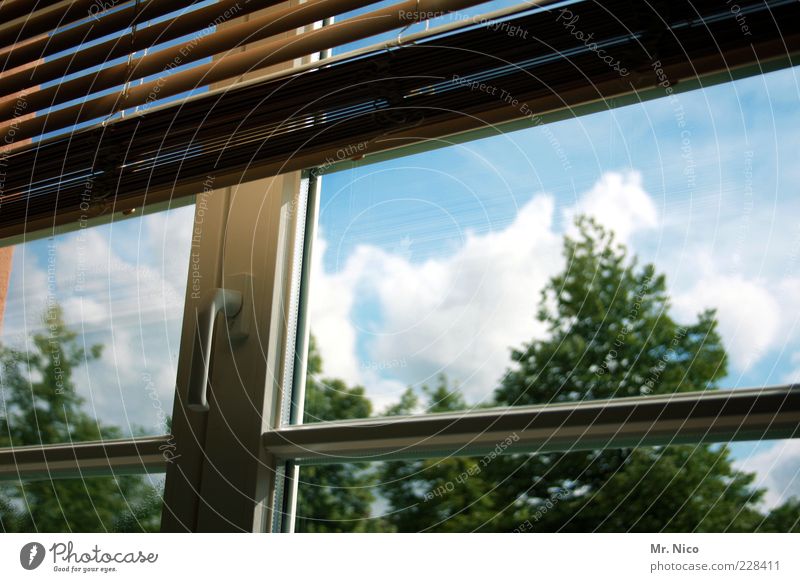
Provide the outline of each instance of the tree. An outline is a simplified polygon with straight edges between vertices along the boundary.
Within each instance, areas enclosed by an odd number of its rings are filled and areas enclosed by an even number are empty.
[[[757,507],[763,492],[752,488],[753,476],[734,469],[727,447],[701,444],[500,456],[467,479],[459,478],[474,460],[460,459],[391,464],[382,477],[381,492],[392,504],[391,521],[402,531],[700,531],[756,531],[763,518]],[[608,231],[589,218],[577,219],[578,236],[564,238],[565,270],[549,281],[541,296],[538,318],[549,330],[545,339],[535,339],[512,351],[512,366],[495,392],[495,404],[502,406],[541,404],[712,389],[726,373],[727,357],[719,335],[714,311],[704,311],[693,324],[682,326],[671,317],[665,279],[652,265],[640,266]],[[465,406],[456,396],[448,395],[443,379],[432,400],[457,403],[455,410]],[[771,524],[785,523],[792,517],[791,507],[782,523],[783,510],[775,512]],[[430,500],[430,491],[443,491]]]
[[[375,498],[373,494],[374,475],[365,464],[346,463],[303,467],[300,472],[297,508],[297,530],[307,532],[336,532],[373,531],[382,527],[378,520],[370,520],[370,511]],[[308,359],[304,417],[305,423],[354,418],[364,418],[370,416],[372,407],[363,387],[349,387],[341,380],[321,380],[323,364],[312,335],[310,342]]]
[[[538,317],[549,329],[547,339],[536,339],[511,353],[514,364],[495,393],[499,405],[538,404],[716,389],[719,380],[726,375],[727,359],[713,310],[700,313],[696,322],[684,326],[672,319],[665,278],[651,265],[642,266],[614,241],[614,235],[589,218],[577,219],[578,237],[565,237],[564,251],[567,267],[543,289]],[[497,529],[512,529],[525,520],[533,531],[753,531],[762,517],[756,508],[763,492],[751,488],[752,478],[733,469],[728,448],[699,444],[540,454],[503,460],[491,467],[500,483],[499,494],[516,501],[516,507],[495,519]]]
[[[77,393],[72,375],[76,368],[100,357],[103,346],[95,345],[86,351],[77,340],[77,335],[65,326],[61,306],[53,305],[43,316],[44,332],[34,334],[25,350],[0,345],[0,386],[3,394],[4,416],[0,417],[0,447],[89,441],[122,437],[121,430],[95,420],[83,410],[84,399]],[[144,477],[136,476],[47,479],[12,483],[0,489],[0,526],[5,531],[46,532],[156,531],[159,524],[161,498],[157,491]]]
[[[419,461],[395,461],[383,463],[378,470],[379,492],[389,502],[391,509],[384,518],[396,531],[405,532],[428,531],[451,532],[471,531],[478,528],[496,512],[495,499],[486,480],[482,479],[483,465],[480,458],[451,456],[443,459],[431,459]],[[422,391],[427,398],[426,413],[453,412],[467,409],[467,404],[457,388],[449,388],[446,376],[440,375],[436,387],[423,386]],[[416,410],[419,399],[410,387],[402,396],[400,402],[387,411],[388,415],[399,415],[410,414]]]
[[[800,498],[793,497],[780,506],[776,507],[769,512],[760,526],[759,531],[764,532],[787,533],[800,533]]]

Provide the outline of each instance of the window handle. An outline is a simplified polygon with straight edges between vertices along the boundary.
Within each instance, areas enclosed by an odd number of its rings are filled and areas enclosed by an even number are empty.
[[[242,311],[243,301],[243,292],[228,288],[219,288],[209,292],[205,299],[197,309],[197,322],[192,353],[187,404],[189,409],[195,411],[208,411],[207,388],[210,365],[210,357],[217,314],[223,312],[229,325],[229,334],[232,339],[246,337],[246,332],[240,324],[238,334],[230,333],[234,329],[233,320]]]

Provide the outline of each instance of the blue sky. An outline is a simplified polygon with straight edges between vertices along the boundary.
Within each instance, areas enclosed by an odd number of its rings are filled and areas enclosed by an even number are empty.
[[[634,253],[667,274],[676,319],[688,322],[704,307],[718,307],[722,334],[732,359],[728,376],[722,383],[725,388],[772,385],[795,381],[800,370],[800,203],[800,131],[798,71],[791,69],[679,95],[675,101],[661,99],[373,164],[352,164],[323,178],[320,226],[312,286],[311,327],[319,342],[327,373],[364,385],[378,409],[396,400],[405,387],[431,383],[439,371],[458,382],[472,403],[488,398],[508,365],[508,348],[543,333],[534,320],[539,288],[561,267],[561,239],[576,212],[590,213],[615,231]],[[790,490],[800,493],[800,448],[790,442],[734,445],[741,464],[767,473],[780,466],[783,478],[771,484],[775,500]]]
[[[797,89],[796,71],[788,70],[679,96],[688,123],[683,130],[676,125],[672,106],[664,99],[547,125],[568,157],[569,169],[565,170],[544,130],[535,128],[377,164],[347,169],[324,177],[320,230],[329,249],[324,256],[325,271],[339,272],[358,245],[371,245],[390,253],[405,247],[412,263],[451,256],[461,247],[467,232],[481,235],[506,229],[521,208],[542,192],[552,196],[556,215],[570,208],[607,173],[637,172],[658,214],[658,227],[633,233],[629,242],[637,254],[667,272],[675,286],[687,285],[697,274],[689,263],[691,253],[706,252],[725,274],[739,274],[750,281],[773,281],[800,273],[796,245],[800,227],[794,219],[800,209],[800,199],[795,195],[800,177],[800,117],[796,115]],[[789,354],[774,354],[780,362],[762,356],[736,383],[776,382],[793,369]],[[691,131],[689,160],[680,135],[684,129]],[[683,172],[694,166],[694,184]],[[563,233],[563,223],[553,229]]]

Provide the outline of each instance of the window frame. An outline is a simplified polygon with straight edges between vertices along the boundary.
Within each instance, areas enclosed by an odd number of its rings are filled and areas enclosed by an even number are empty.
[[[453,454],[461,456],[481,454],[514,433],[519,437],[507,452],[548,452],[624,446],[660,446],[669,444],[800,438],[800,386],[709,391],[538,406],[510,407],[408,417],[376,418],[301,424],[309,334],[307,311],[312,250],[319,219],[321,176],[318,170],[291,173],[199,194],[204,211],[196,207],[195,223],[202,226],[198,252],[215,275],[202,278],[202,293],[194,293],[189,272],[171,435],[93,442],[0,449],[0,479],[52,478],[167,472],[161,531],[294,531],[299,467],[304,465],[374,460],[417,459]],[[244,269],[254,277],[244,308],[251,319],[251,334],[244,343],[226,336],[225,317],[217,317],[210,388],[211,411],[198,413],[187,408],[187,387],[201,296],[221,286]],[[214,386],[230,384],[230,379],[242,379],[241,366],[250,366],[241,390],[214,391]],[[587,418],[607,420],[587,423]]]
[[[210,274],[202,279],[197,294],[189,272],[173,416],[173,434],[111,441],[0,449],[0,479],[52,478],[166,472],[162,531],[294,531],[299,467],[303,464],[478,454],[515,432],[522,443],[508,452],[560,451],[609,446],[655,445],[779,438],[800,438],[800,387],[795,385],[734,391],[709,391],[529,407],[513,407],[414,417],[375,418],[301,425],[309,335],[307,311],[311,254],[319,219],[321,175],[352,166],[346,161],[226,187],[210,193],[204,211],[195,210],[195,226],[202,224],[199,251]],[[242,272],[252,276],[252,286],[244,291],[243,315],[251,321],[246,341],[233,339],[226,317],[217,317],[210,383],[210,411],[197,412],[188,408],[187,395],[198,317],[204,296],[218,288],[227,288]],[[451,137],[379,152],[358,163],[371,163],[530,126],[530,121],[498,119],[498,125],[463,131],[462,124],[451,124]],[[544,112],[543,123],[664,96],[663,90],[654,88]],[[679,83],[674,91],[687,91],[793,65],[790,56],[716,72]],[[3,244],[14,244],[79,228],[74,224],[5,238]],[[148,206],[148,212],[192,202],[187,198]],[[92,225],[131,217],[116,213],[92,220]],[[586,420],[587,416],[610,419],[600,425]],[[395,143],[402,143],[403,133],[395,135]]]

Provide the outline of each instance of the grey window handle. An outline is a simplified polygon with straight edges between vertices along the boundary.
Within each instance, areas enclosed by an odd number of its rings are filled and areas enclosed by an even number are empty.
[[[189,409],[196,411],[208,411],[207,391],[210,363],[210,355],[213,342],[213,337],[216,318],[220,312],[224,312],[227,320],[233,319],[242,310],[243,298],[242,292],[236,290],[219,288],[212,291],[198,308],[197,317],[197,322],[192,353],[187,404]]]

